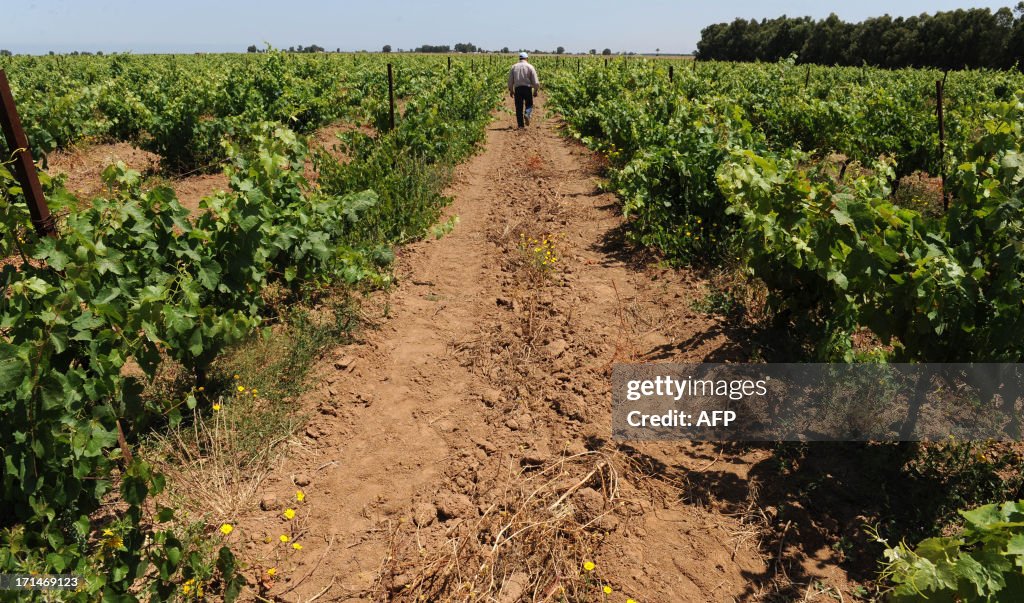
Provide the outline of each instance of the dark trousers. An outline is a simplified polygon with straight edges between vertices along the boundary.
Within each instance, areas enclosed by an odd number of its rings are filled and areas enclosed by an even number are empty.
[[[524,127],[524,108],[532,109],[533,103],[532,87],[528,86],[517,86],[514,90],[514,94],[516,114],[517,123],[520,128]]]

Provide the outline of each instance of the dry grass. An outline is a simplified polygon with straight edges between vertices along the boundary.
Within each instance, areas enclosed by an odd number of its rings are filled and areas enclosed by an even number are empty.
[[[611,513],[619,496],[619,476],[612,459],[606,453],[588,452],[558,459],[540,468],[519,469],[511,465],[502,490],[477,519],[460,523],[449,530],[448,542],[412,567],[399,567],[396,560],[404,556],[392,555],[381,571],[379,586],[398,601],[492,601],[512,603],[521,599],[536,601],[593,601],[599,596],[600,586],[583,568],[585,562],[592,560],[599,528],[603,519]],[[589,495],[596,491],[605,502],[599,511],[580,493],[585,489]],[[392,547],[397,549],[410,544],[396,535]]]
[[[259,411],[247,405],[221,405],[222,410],[205,417],[196,411],[191,425],[171,429],[157,437],[154,443],[161,471],[168,477],[170,495],[176,506],[194,517],[208,517],[211,522],[227,521],[237,517],[254,506],[256,496],[278,453],[278,446],[292,435],[290,431],[273,440],[268,440],[257,446],[240,438],[238,433],[244,433],[242,415]]]
[[[493,234],[491,240],[509,250],[505,259],[506,271],[512,274],[517,286],[512,289],[509,296],[498,300],[498,306],[507,306],[515,315],[515,324],[501,323],[482,327],[477,336],[452,343],[453,351],[466,360],[464,364],[499,387],[509,389],[528,384],[529,374],[525,369],[536,356],[539,348],[553,330],[553,320],[548,309],[551,294],[544,289],[558,281],[561,257],[557,246],[563,234],[532,234],[524,223],[509,221],[502,232]]]
[[[350,298],[345,294],[339,299],[332,298],[317,306],[291,309],[264,337],[254,337],[231,350],[218,360],[208,392],[194,391],[198,402],[193,412],[177,425],[154,434],[143,452],[167,478],[167,495],[175,506],[194,518],[202,518],[211,524],[233,520],[255,507],[261,484],[281,456],[300,445],[293,436],[307,419],[296,412],[294,400],[303,390],[307,370],[322,350],[340,341],[347,341],[358,321],[358,310]]]
[[[897,205],[917,211],[927,216],[935,218],[942,216],[945,212],[943,208],[943,192],[941,179],[919,171],[899,180],[894,194],[894,201]]]

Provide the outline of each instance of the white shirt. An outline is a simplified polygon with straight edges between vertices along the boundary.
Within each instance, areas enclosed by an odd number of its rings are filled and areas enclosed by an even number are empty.
[[[509,91],[513,92],[516,87],[523,86],[529,86],[535,89],[539,88],[539,79],[535,68],[525,60],[521,60],[513,66],[509,72],[508,85]]]

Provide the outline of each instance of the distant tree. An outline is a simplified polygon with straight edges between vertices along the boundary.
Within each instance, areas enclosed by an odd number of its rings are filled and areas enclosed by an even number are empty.
[[[510,51],[509,47],[506,46],[501,48],[501,53],[506,54],[510,53]]]
[[[555,53],[560,55],[565,53],[565,48],[562,46],[558,46]]]
[[[392,46],[387,44],[383,46],[382,51],[382,52],[387,53],[391,53],[392,51]]]
[[[258,51],[258,47],[254,44],[247,47],[247,53],[257,53]]]
[[[1024,2],[1020,2],[1015,9],[1015,13],[1017,17],[1014,23],[1014,27],[1008,38],[1007,43],[1005,63],[1009,66],[1015,65],[1020,69],[1024,69]]]
[[[51,51],[48,52],[49,57],[50,56],[54,56],[55,54],[55,52],[51,50]]]
[[[831,65],[847,64],[846,56],[852,44],[853,26],[842,21],[836,14],[832,13],[825,19],[817,22],[810,32],[800,52],[800,58],[802,62]],[[916,42],[917,36],[916,31],[913,36]]]
[[[458,43],[454,45],[455,52],[465,53],[469,53],[476,52],[477,48],[474,44],[468,43]]]
[[[730,23],[713,24],[703,29],[697,47],[697,59],[704,60],[759,61],[775,62],[795,55],[797,62],[833,65],[871,65],[890,68],[913,67],[934,67],[945,69],[1010,67],[1024,56],[1024,3],[1019,3],[1016,11],[1009,9],[972,8],[895,18],[885,15],[853,23],[844,22],[834,14],[820,21],[806,17],[753,20],[737,19]]]
[[[451,47],[448,45],[422,45],[414,50],[414,52],[425,53],[446,53],[451,52]]]
[[[596,55],[597,52],[596,49],[590,49],[589,52],[589,54],[594,55]]]
[[[4,49],[0,49],[0,56],[12,56],[13,54],[10,50]]]
[[[288,48],[288,52],[296,52],[296,48],[293,46],[292,46]],[[300,47],[301,49],[301,46]]]
[[[612,52],[609,48],[605,48],[602,52],[602,56],[603,55],[607,56],[612,54]]]
[[[96,53],[97,56],[104,56],[104,52],[102,50],[98,50]]]

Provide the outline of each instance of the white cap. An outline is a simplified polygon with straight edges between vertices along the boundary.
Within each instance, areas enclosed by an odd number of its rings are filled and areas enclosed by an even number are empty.
[[[526,52],[522,52],[518,54],[520,59],[524,59],[528,58],[528,54]]]

